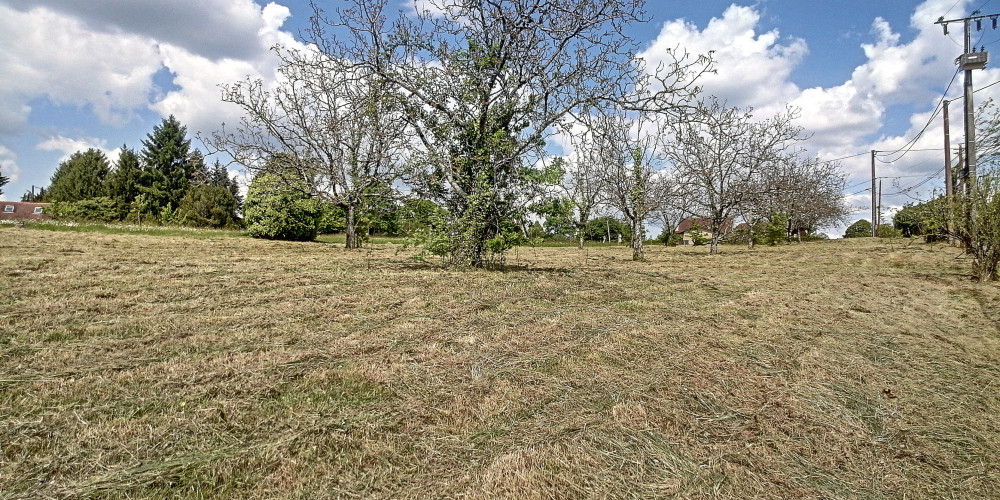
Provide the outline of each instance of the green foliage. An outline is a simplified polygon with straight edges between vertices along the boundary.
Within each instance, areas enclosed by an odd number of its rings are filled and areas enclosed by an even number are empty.
[[[20,201],[25,202],[42,202],[46,199],[47,193],[47,189],[43,187],[35,191],[26,191],[22,196]]]
[[[223,187],[229,191],[236,202],[237,210],[242,210],[243,198],[236,180],[230,177],[228,170],[217,159],[212,168],[207,170],[207,179],[206,184],[214,186]]]
[[[616,218],[607,216],[595,218],[587,222],[584,232],[584,239],[591,241],[617,241],[620,234],[623,241],[628,241],[631,237],[631,230],[628,224]]]
[[[869,237],[872,235],[872,226],[870,222],[864,219],[862,219],[857,221],[847,228],[844,235],[844,238]]]
[[[120,151],[119,157],[114,168],[108,175],[105,181],[105,191],[107,196],[113,199],[122,207],[128,207],[141,192],[140,187],[143,179],[143,175],[138,154],[133,150],[123,146]]]
[[[772,213],[769,220],[763,229],[762,236],[762,241],[770,246],[774,246],[788,242],[788,215],[781,213]]]
[[[402,227],[400,207],[394,199],[390,187],[384,184],[378,184],[367,189],[358,210],[359,217],[356,225],[359,236],[367,237],[372,234],[380,234],[386,236],[399,236],[402,232]]]
[[[343,208],[334,204],[328,203],[321,203],[319,207],[319,214],[317,224],[317,230],[318,234],[331,234],[344,232],[346,228],[346,214]]]
[[[936,239],[947,232],[946,226],[942,225],[943,221],[936,220],[934,213],[940,210],[939,205],[945,202],[942,197],[931,201],[917,204],[909,203],[896,213],[893,218],[893,227],[901,232],[902,237],[926,236],[929,240]]]
[[[543,231],[543,237],[571,238],[577,235],[577,227],[574,220],[574,205],[571,199],[563,198],[550,198],[534,204],[530,208],[531,211],[544,218]]]
[[[2,170],[0,170],[0,188],[1,188],[9,182],[9,177],[2,175]],[[0,190],[0,195],[4,194],[2,189],[0,189]]]
[[[698,224],[694,223],[688,231],[693,246],[699,246],[711,243],[712,238],[710,237],[708,232]]]
[[[120,220],[120,208],[116,201],[108,197],[96,197],[82,200],[53,202],[48,211],[56,220],[61,220],[83,222],[100,222],[105,223]]]
[[[50,179],[50,185],[47,191],[45,201],[54,202],[74,202],[105,195],[104,182],[110,169],[105,153],[93,148],[85,151],[73,153],[69,158],[61,163]]]
[[[238,226],[237,212],[238,208],[236,199],[226,187],[213,185],[202,185],[190,189],[180,203],[177,213],[178,220],[183,225],[199,227],[222,228],[233,228]]]
[[[443,221],[447,220],[449,215],[447,210],[431,201],[426,199],[414,198],[403,200],[399,215],[402,232],[407,235],[416,235],[443,225]]]
[[[925,222],[933,226],[947,228],[950,219],[950,234],[964,245],[967,253],[973,257],[973,270],[976,278],[984,282],[997,280],[1000,261],[1000,173],[993,172],[979,177],[971,193],[954,195],[950,204],[945,198],[941,198],[930,204],[930,218]]]
[[[661,232],[656,239],[656,242],[664,245],[665,246],[677,246],[681,244],[683,239],[682,235],[678,234],[671,228],[664,228]]]
[[[903,236],[902,230],[897,229],[890,225],[880,224],[876,230],[876,236],[880,238],[899,238]]]
[[[195,173],[204,167],[200,154],[190,157],[190,140],[186,138],[187,130],[172,114],[153,129],[142,142],[144,147],[141,154],[146,166],[143,191],[150,196],[157,207],[177,207],[187,191]]]
[[[310,241],[316,238],[318,222],[321,212],[319,203],[310,197],[302,190],[283,182],[281,178],[273,174],[266,173],[256,176],[250,186],[244,205],[244,222],[249,235],[258,238],[304,241]]]

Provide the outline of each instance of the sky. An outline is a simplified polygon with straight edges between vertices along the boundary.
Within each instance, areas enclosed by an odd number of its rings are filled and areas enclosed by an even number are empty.
[[[821,159],[839,159],[846,175],[848,205],[858,208],[850,219],[870,218],[871,150],[876,150],[876,174],[882,182],[882,203],[888,213],[907,202],[929,199],[943,184],[943,123],[939,113],[941,100],[961,98],[963,74],[958,74],[953,60],[962,53],[962,24],[950,24],[948,36],[934,20],[962,18],[977,10],[984,14],[1000,13],[1000,0],[851,0],[804,2],[800,0],[703,1],[647,1],[650,22],[633,26],[630,34],[641,42],[641,56],[653,63],[669,49],[680,47],[697,54],[713,51],[717,73],[703,78],[704,92],[724,99],[731,106],[753,106],[755,115],[764,117],[791,106],[799,111],[798,123],[811,136],[802,146]],[[221,101],[219,85],[251,77],[273,82],[278,64],[269,49],[276,44],[300,47],[312,11],[307,0],[279,0],[269,3],[247,0],[0,0],[0,172],[11,178],[1,198],[14,201],[33,187],[45,187],[60,162],[76,151],[97,147],[114,159],[122,145],[141,150],[141,141],[164,117],[174,114],[193,134],[208,133],[239,119],[239,110]],[[973,73],[976,104],[1000,94],[1000,69],[987,68]],[[1000,52],[1000,32],[986,22],[982,31],[973,31],[974,45]],[[960,100],[950,105],[952,143],[956,148],[963,135]],[[412,12],[413,0],[397,0],[397,9]],[[826,229],[833,237],[844,232],[841,226]],[[326,8],[340,2],[319,1]]]

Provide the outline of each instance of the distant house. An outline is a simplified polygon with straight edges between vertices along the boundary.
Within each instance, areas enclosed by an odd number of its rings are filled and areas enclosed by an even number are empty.
[[[47,220],[53,218],[48,212],[50,205],[49,203],[17,202],[11,201],[0,201],[0,220]]]
[[[713,236],[711,230],[712,220],[708,218],[693,217],[682,220],[678,226],[674,233],[682,235],[682,245],[694,245],[696,238],[710,240]],[[734,218],[730,217],[725,220],[720,228],[720,236],[724,236],[733,230]]]

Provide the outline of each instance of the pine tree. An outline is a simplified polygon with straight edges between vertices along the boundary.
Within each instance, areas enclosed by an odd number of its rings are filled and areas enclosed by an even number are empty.
[[[46,196],[47,201],[58,202],[74,202],[102,196],[105,194],[104,183],[110,169],[106,156],[99,150],[91,148],[83,152],[77,152],[61,163],[51,178],[49,187]]]
[[[172,210],[177,207],[190,186],[195,167],[190,158],[190,140],[186,138],[187,129],[171,114],[147,135],[147,139],[142,141],[144,147],[141,153],[145,166],[146,187],[144,191],[155,205]]]
[[[105,187],[107,195],[114,200],[121,207],[127,207],[141,192],[143,177],[139,157],[135,150],[130,149],[123,145],[114,169],[107,177]]]
[[[9,182],[9,177],[5,176],[2,175],[2,170],[0,170],[0,188],[5,185]],[[0,195],[2,195],[4,190],[0,189],[0,190]],[[1,166],[0,166],[1,169],[3,167]]]

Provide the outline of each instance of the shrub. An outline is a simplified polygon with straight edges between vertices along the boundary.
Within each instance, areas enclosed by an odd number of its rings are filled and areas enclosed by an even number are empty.
[[[878,227],[876,231],[877,237],[884,238],[899,238],[903,236],[903,232],[901,230],[897,229],[890,225],[883,224]]]
[[[107,197],[97,197],[77,201],[61,202],[54,202],[49,210],[54,219],[82,222],[99,222],[106,223],[121,220],[121,209],[115,201]]]
[[[299,241],[310,241],[316,238],[319,217],[321,212],[319,203],[300,190],[286,184],[274,174],[262,174],[254,178],[248,191],[244,206],[244,222],[250,236],[260,238]]]
[[[320,211],[317,224],[317,230],[318,234],[331,234],[344,232],[346,228],[346,213],[342,207],[329,203],[320,203]]]
[[[177,215],[178,220],[182,225],[200,227],[223,228],[231,228],[238,226],[238,219],[236,214],[238,206],[238,202],[228,188],[212,185],[202,185],[191,189],[181,200]]]
[[[763,242],[770,246],[774,246],[788,242],[788,219],[787,215],[780,213],[772,213],[769,221],[764,228],[762,236]]]
[[[870,222],[864,219],[862,219],[857,221],[847,228],[844,235],[844,238],[866,237],[870,237],[872,233],[872,227]]]

